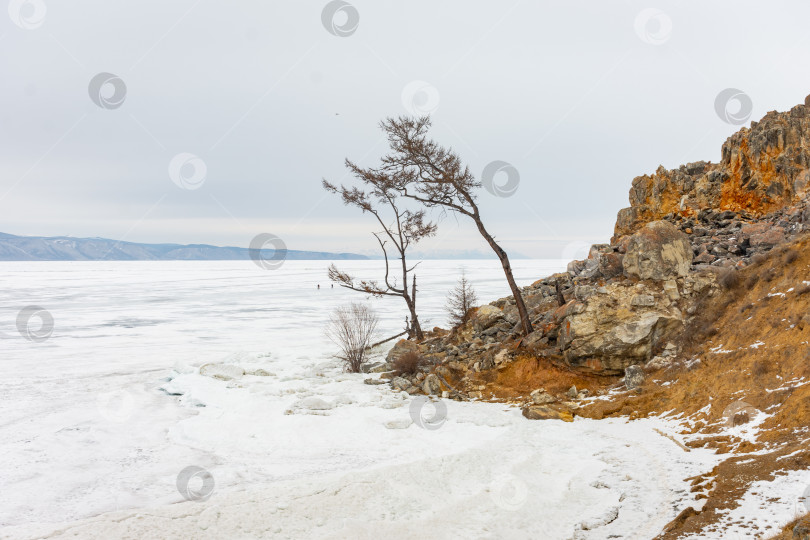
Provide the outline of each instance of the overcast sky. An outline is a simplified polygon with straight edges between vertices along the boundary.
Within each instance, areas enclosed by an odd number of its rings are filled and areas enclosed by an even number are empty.
[[[140,242],[207,243],[247,247],[253,237],[265,231],[282,237],[290,249],[375,252],[371,221],[321,189],[321,177],[347,183],[344,156],[372,166],[386,149],[377,124],[383,117],[422,111],[432,114],[435,138],[457,150],[478,176],[491,161],[508,162],[520,175],[516,192],[503,198],[481,190],[480,203],[487,225],[509,251],[533,257],[569,257],[583,244],[607,241],[634,176],[696,160],[719,160],[721,143],[747,119],[757,120],[769,110],[787,110],[809,94],[810,4],[804,1],[608,2],[353,0],[349,6],[318,1],[111,0],[35,1],[12,0],[0,23],[0,231],[14,234],[93,236]],[[488,250],[469,222],[443,218],[438,237],[422,246],[423,250]],[[715,107],[716,96],[729,87],[745,93],[720,116]]]

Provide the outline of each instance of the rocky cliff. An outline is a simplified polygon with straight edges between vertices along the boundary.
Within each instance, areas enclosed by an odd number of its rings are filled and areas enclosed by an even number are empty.
[[[707,476],[694,479],[695,490],[706,491],[704,508],[682,514],[661,537],[671,538],[717,525],[756,480],[772,480],[776,471],[806,468],[810,463],[806,425],[810,420],[807,359],[810,355],[810,318],[806,311],[810,288],[810,234],[810,209],[807,204],[810,175],[810,106],[799,105],[785,113],[772,112],[731,136],[723,145],[721,163],[697,162],[633,179],[629,207],[619,211],[611,243],[592,246],[586,259],[569,263],[566,272],[544,278],[521,290],[536,331],[523,337],[513,297],[507,297],[478,308],[470,321],[452,330],[435,329],[423,343],[400,342],[376,370],[386,372],[395,390],[453,398],[507,401],[521,405],[526,418],[572,420],[575,415],[597,418],[614,415],[636,417],[673,412],[684,419],[682,435],[692,446],[710,446],[731,456]],[[414,373],[393,373],[395,358],[408,351],[422,355],[427,363]],[[746,439],[728,430],[757,416],[764,435]]]
[[[744,268],[776,246],[794,238],[810,227],[810,211],[806,201],[810,172],[810,108],[800,104],[786,113],[772,112],[731,136],[723,145],[721,163],[699,162],[634,178],[630,192],[630,207],[619,211],[612,242],[592,246],[586,259],[569,263],[567,272],[542,279],[522,290],[536,332],[521,337],[518,313],[511,296],[479,308],[470,322],[450,332],[438,330],[419,349],[443,372],[447,381],[454,380],[456,395],[482,396],[480,386],[496,398],[515,394],[489,381],[482,386],[479,374],[494,369],[501,371],[514,362],[530,356],[586,376],[621,376],[630,365],[661,365],[680,352],[679,340],[699,301],[721,291],[726,274]],[[409,385],[400,383],[404,390],[421,388],[421,378]]]
[[[660,166],[654,174],[633,178],[630,194],[630,207],[619,210],[613,240],[634,232],[647,222],[674,217],[695,218],[708,209],[722,212],[729,211],[747,220],[757,219],[803,201],[806,195],[810,178],[810,109],[804,105],[798,105],[788,112],[770,112],[759,122],[752,122],[751,128],[744,128],[730,137],[722,146],[721,161],[716,164],[702,161],[688,164],[670,171]]]

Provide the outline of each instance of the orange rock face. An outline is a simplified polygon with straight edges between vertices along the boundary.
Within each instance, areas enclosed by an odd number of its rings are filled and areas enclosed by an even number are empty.
[[[753,122],[750,128],[744,128],[727,139],[722,148],[721,163],[695,162],[670,170],[660,167],[654,174],[635,177],[630,192],[630,206],[619,211],[615,228],[614,241],[637,230],[648,222],[659,220],[670,214],[693,216],[705,209],[729,210],[757,217],[790,205],[805,196],[810,180],[810,107],[798,105],[786,113],[770,112],[759,122]]]

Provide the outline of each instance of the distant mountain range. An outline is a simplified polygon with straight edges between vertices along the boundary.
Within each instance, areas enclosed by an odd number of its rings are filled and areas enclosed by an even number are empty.
[[[100,238],[46,237],[20,236],[0,233],[0,261],[56,261],[129,260],[250,260],[248,248],[224,247],[202,244],[181,245],[177,244],[147,244],[118,241]],[[287,260],[365,260],[370,258],[357,254],[287,250]]]
[[[497,260],[497,257],[492,250],[436,250],[420,251],[416,250],[408,255],[409,259],[414,260],[418,260],[422,259],[427,260]],[[509,257],[511,260],[524,259],[530,258],[518,252],[509,251]]]

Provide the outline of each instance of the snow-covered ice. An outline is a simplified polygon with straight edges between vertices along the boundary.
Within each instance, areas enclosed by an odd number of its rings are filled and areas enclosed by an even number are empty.
[[[411,420],[412,397],[362,382],[368,375],[347,374],[329,357],[332,347],[322,332],[330,310],[341,302],[358,299],[356,293],[328,286],[323,261],[289,261],[276,271],[263,271],[249,262],[3,263],[0,274],[7,286],[0,329],[4,353],[0,361],[4,376],[0,404],[0,537],[161,538],[399,538],[421,536],[456,538],[651,538],[686,506],[696,504],[684,479],[710,470],[719,458],[703,449],[686,452],[656,431],[674,433],[674,420],[528,421],[515,408],[497,404],[441,401],[447,416],[437,429],[424,429]],[[497,261],[427,261],[420,266],[420,301],[426,327],[445,324],[442,305],[463,266],[484,302],[509,294]],[[41,305],[54,316],[54,335],[43,343],[24,340],[15,327],[16,312],[28,305]],[[178,474],[188,467],[198,467],[209,473],[215,486],[207,501],[186,501],[177,488]],[[513,262],[518,282],[525,285],[560,268],[559,261],[517,261]],[[377,300],[385,336],[401,331],[405,313],[397,302]],[[341,266],[373,278],[378,261],[346,261]]]

